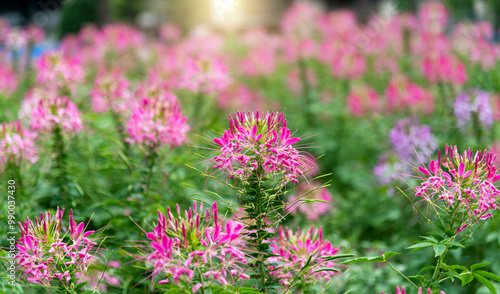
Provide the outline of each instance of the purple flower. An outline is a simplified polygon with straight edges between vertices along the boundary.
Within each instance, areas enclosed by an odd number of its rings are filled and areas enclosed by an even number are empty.
[[[457,123],[458,127],[462,129],[471,121],[473,114],[477,115],[477,117],[482,126],[486,128],[490,128],[493,123],[493,110],[490,101],[490,93],[480,90],[472,90],[461,94],[457,97],[454,103],[454,112],[458,122]]]
[[[418,120],[411,118],[401,120],[397,121],[395,127],[390,132],[390,138],[397,156],[403,161],[409,164],[418,164],[437,149],[437,144],[429,126],[419,124]]]

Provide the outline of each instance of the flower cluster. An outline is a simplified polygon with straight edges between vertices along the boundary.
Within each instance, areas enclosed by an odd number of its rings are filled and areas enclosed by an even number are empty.
[[[401,287],[401,289],[398,285],[396,289],[396,294],[405,294],[406,292],[404,287]],[[417,294],[426,294],[422,292],[424,288],[420,287]],[[427,294],[431,294],[432,293],[430,288],[427,289]],[[445,292],[441,291],[440,290],[440,294],[445,294]],[[381,293],[382,294],[384,294],[383,290]]]
[[[200,58],[194,59],[187,59],[186,62],[184,71],[180,81],[181,88],[185,88],[197,93],[204,93],[210,95],[218,93],[226,88],[230,82],[230,78],[227,67],[221,60],[213,58]]]
[[[36,131],[51,132],[57,127],[68,133],[76,133],[82,130],[81,114],[74,103],[65,97],[60,97],[56,98],[51,98],[38,101],[38,106],[33,110],[30,124],[32,129]]]
[[[2,62],[0,62],[0,95],[4,95],[8,97],[10,95],[16,91],[18,84],[17,78],[14,72],[10,67],[10,66]]]
[[[34,143],[34,139],[37,135],[30,130],[22,128],[20,121],[13,121],[15,122],[4,123],[0,124],[0,170],[6,161],[11,160],[18,164],[23,160],[27,160],[33,163],[38,162],[37,149]]]
[[[253,176],[262,179],[268,179],[278,177],[282,177],[284,184],[291,182],[298,182],[298,177],[304,174],[310,165],[306,157],[301,154],[292,146],[302,139],[292,136],[291,132],[287,127],[283,113],[267,113],[263,116],[258,112],[237,112],[234,116],[229,118],[230,124],[230,129],[226,130],[222,137],[212,139],[220,148],[220,153],[212,159],[214,163],[212,168],[220,170],[228,174],[231,179],[244,181]]]
[[[429,157],[437,148],[437,144],[429,126],[419,124],[418,120],[411,118],[408,118],[397,121],[394,127],[390,132],[390,138],[394,149],[400,160],[413,164],[418,164],[427,157]]]
[[[94,88],[90,94],[92,101],[92,107],[95,112],[101,112],[108,111],[110,108],[117,113],[125,111],[130,105],[130,101],[132,98],[132,94],[129,89],[130,85],[126,78],[118,71],[112,72],[100,72],[96,78],[94,85]]]
[[[308,220],[313,221],[317,221],[321,215],[328,213],[331,209],[330,201],[332,200],[332,196],[327,188],[321,188],[319,184],[312,182],[306,185],[299,186],[297,193],[290,196],[288,201],[292,204],[288,207],[289,213],[294,214],[301,213],[306,215]],[[314,200],[319,200],[319,202],[314,202]]]
[[[152,250],[143,260],[153,264],[153,278],[160,278],[158,284],[172,283],[190,288],[193,293],[215,283],[221,285],[235,285],[238,281],[251,278],[244,271],[244,267],[247,263],[242,247],[243,224],[230,219],[226,220],[219,217],[216,203],[209,209],[203,210],[203,202],[198,207],[195,201],[193,207],[184,212],[184,217],[177,204],[177,214],[175,218],[169,207],[165,216],[159,211],[158,222],[153,232],[147,233],[147,238],[151,240],[150,246]]]
[[[456,225],[452,228],[459,232],[481,220],[485,220],[491,217],[494,210],[498,209],[497,202],[499,198],[500,192],[493,184],[500,179],[500,174],[497,174],[497,169],[493,164],[497,156],[486,151],[473,152],[470,148],[462,154],[458,153],[456,146],[450,146],[446,145],[444,158],[438,151],[438,159],[430,162],[428,167],[421,166],[417,169],[423,174],[422,183],[415,188],[415,197],[421,201],[443,209],[451,219],[451,223]]]
[[[186,124],[187,118],[181,114],[180,107],[177,98],[172,93],[164,92],[157,96],[144,98],[139,108],[133,111],[132,116],[128,122],[127,126],[130,137],[127,140],[132,143],[141,144],[154,148],[159,148],[167,144],[171,147],[182,145],[187,139],[186,134],[190,127]]]
[[[51,285],[51,281],[55,280],[59,280],[65,289],[69,289],[74,285],[78,284],[75,277],[83,275],[87,272],[90,260],[96,256],[96,252],[93,247],[98,244],[88,237],[96,231],[85,231],[83,222],[79,224],[73,221],[73,211],[70,212],[69,228],[69,232],[62,232],[63,225],[62,222],[64,211],[57,208],[55,215],[51,215],[50,212],[41,213],[40,219],[35,217],[35,223],[28,218],[23,224],[19,222],[21,236],[17,245],[19,252],[15,257],[22,278],[26,279],[29,283],[38,284],[47,287]]]
[[[302,284],[314,283],[315,281],[328,282],[338,271],[330,270],[335,267],[335,263],[326,258],[334,255],[339,251],[331,243],[323,239],[322,228],[316,229],[312,226],[310,230],[301,232],[298,227],[296,232],[290,229],[280,227],[280,231],[278,236],[272,240],[273,244],[269,246],[273,248],[272,254],[279,256],[270,257],[268,266],[273,276],[277,277],[280,284],[284,286],[290,286],[294,280],[300,280]],[[309,262],[308,267],[303,271],[300,270]],[[318,270],[318,267],[329,269],[324,271]],[[301,273],[301,277],[298,277],[299,272]]]
[[[385,94],[387,98],[387,107],[389,111],[402,110],[407,108],[420,110],[426,113],[432,113],[434,103],[432,93],[428,91],[416,84],[410,81],[409,77],[403,76],[396,76],[391,79]]]
[[[82,82],[84,78],[84,71],[81,62],[75,58],[66,56],[59,52],[49,52],[42,55],[36,64],[37,74],[37,83],[45,85],[48,87],[55,87],[60,95],[67,95],[73,92],[78,84]]]
[[[381,108],[381,104],[377,94],[375,90],[370,87],[366,85],[362,85],[357,87],[352,88],[347,99],[348,99],[348,103],[351,113],[355,116],[362,116],[367,113],[371,113],[375,114],[379,112]]]
[[[380,157],[378,165],[374,168],[373,172],[377,176],[380,185],[385,186],[395,182],[400,181],[401,176],[407,176],[412,173],[411,166],[427,162],[427,158],[437,149],[437,144],[429,126],[419,124],[418,120],[411,118],[408,118],[397,121],[394,127],[390,132],[390,138],[394,152],[386,153]],[[393,190],[392,186],[389,191],[392,195]]]
[[[458,127],[463,129],[466,125],[472,121],[474,116],[477,116],[478,121],[483,127],[488,128],[492,127],[493,121],[493,109],[491,105],[489,93],[485,92],[481,90],[472,90],[474,91],[465,92],[459,95],[456,99],[454,103],[454,112],[457,119]],[[474,97],[473,100],[470,98]]]

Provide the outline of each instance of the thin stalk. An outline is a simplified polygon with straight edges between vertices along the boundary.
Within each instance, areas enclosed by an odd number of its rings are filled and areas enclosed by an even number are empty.
[[[384,263],[385,263],[392,269],[404,278],[412,285],[417,289],[418,289],[418,286],[413,283],[410,279],[401,272],[398,270],[387,261],[384,261]]]
[[[447,248],[439,258],[434,272],[432,278],[432,280],[437,280],[439,273],[441,267],[445,256],[448,250]]]
[[[145,196],[149,196],[150,194],[151,183],[152,181],[155,163],[155,161],[157,157],[157,153],[155,146],[148,148],[147,161],[148,167],[148,171],[145,184]]]
[[[55,163],[56,175],[55,179],[59,192],[62,196],[65,203],[66,203],[68,195],[67,182],[67,178],[66,163],[67,157],[65,151],[65,144],[64,140],[60,126],[56,126],[53,131],[53,149],[55,157]]]

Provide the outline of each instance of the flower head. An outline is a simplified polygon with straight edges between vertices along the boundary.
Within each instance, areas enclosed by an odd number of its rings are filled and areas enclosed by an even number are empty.
[[[14,93],[17,88],[18,84],[17,78],[15,73],[11,68],[10,66],[2,62],[0,62],[0,95],[5,95],[8,99],[8,96]]]
[[[405,294],[405,288],[403,287],[400,288],[398,285],[396,289],[396,294]],[[418,292],[417,294],[426,294],[423,292],[423,288],[421,287],[419,287]],[[428,288],[426,293],[429,294],[431,294],[432,293],[430,288]],[[441,291],[440,290],[440,294],[445,294],[445,292]],[[382,294],[384,294],[383,290],[381,293]]]
[[[210,95],[215,94],[225,89],[228,85],[230,81],[230,77],[226,65],[221,60],[214,58],[200,58],[186,60],[185,69],[180,82],[181,88],[185,88],[197,93],[204,93]]]
[[[66,56],[59,52],[49,52],[42,55],[36,64],[37,74],[37,82],[40,84],[44,84],[48,87],[55,87],[58,91],[60,95],[67,95],[74,91],[79,83],[83,82],[84,76],[83,67],[78,59]]]
[[[476,115],[479,122],[482,126],[486,128],[490,128],[493,123],[493,109],[491,104],[490,97],[489,93],[481,90],[472,90],[461,94],[457,97],[454,103],[454,112],[457,119],[458,127],[463,129],[466,125],[470,123],[474,115]]]
[[[181,114],[180,107],[177,98],[172,94],[164,91],[162,94],[152,97],[144,98],[139,108],[133,111],[132,116],[128,122],[128,132],[130,136],[129,141],[138,144],[143,144],[155,148],[159,148],[165,145],[170,145],[171,147],[180,146],[187,140],[186,133],[190,128],[186,123],[187,118]]]
[[[39,100],[37,107],[33,110],[30,124],[32,129],[36,131],[48,132],[52,132],[55,127],[59,127],[64,131],[68,133],[75,133],[81,131],[82,129],[81,113],[77,108],[75,104],[65,97],[60,97],[56,98],[51,98],[43,100]]]
[[[22,277],[31,283],[47,286],[54,280],[59,280],[64,284],[68,285],[71,279],[86,273],[91,259],[95,257],[96,253],[93,247],[98,244],[88,238],[95,231],[89,231],[85,232],[83,222],[79,224],[73,221],[73,210],[70,214],[69,231],[64,233],[62,221],[64,210],[57,209],[56,213],[52,216],[49,212],[41,213],[39,220],[36,216],[34,222],[29,219],[23,223],[19,222],[21,236],[17,245],[19,252],[15,257]]]
[[[418,120],[412,118],[408,118],[397,121],[394,127],[390,132],[390,138],[397,155],[403,161],[410,164],[418,164],[427,157],[431,155],[437,148],[437,144],[429,126],[419,124]]]
[[[0,170],[3,164],[9,160],[18,164],[23,160],[27,160],[33,163],[38,162],[37,149],[34,143],[34,138],[36,137],[36,133],[22,127],[20,121],[13,121],[15,122],[4,123],[0,124]]]
[[[90,94],[92,101],[93,111],[100,112],[108,111],[111,106],[113,112],[117,113],[122,112],[130,107],[131,93],[129,89],[130,85],[126,78],[118,71],[112,72],[100,72],[94,83],[94,88]]]
[[[226,130],[222,137],[213,139],[220,149],[220,153],[212,159],[214,163],[213,169],[224,171],[231,179],[245,181],[249,178],[255,176],[261,179],[272,179],[281,178],[285,184],[289,182],[298,182],[298,177],[304,174],[309,164],[307,160],[293,145],[302,140],[293,136],[288,128],[283,113],[267,113],[263,116],[258,112],[236,112],[233,117],[229,117],[230,129]]]
[[[496,158],[494,154],[484,151],[473,152],[470,148],[462,154],[458,153],[456,146],[450,146],[446,145],[444,157],[438,150],[438,159],[430,162],[428,167],[420,166],[418,169],[423,175],[421,184],[415,188],[415,197],[421,201],[434,205],[442,207],[450,217],[457,217],[460,221],[455,221],[457,233],[481,220],[488,219],[498,207],[497,203],[500,192],[493,184],[500,179],[497,169],[493,164]]]
[[[233,220],[225,220],[218,215],[217,203],[214,203],[210,209],[203,210],[203,203],[198,207],[195,201],[193,207],[182,214],[177,204],[177,216],[175,216],[168,207],[166,216],[158,210],[158,222],[153,232],[147,233],[147,238],[151,241],[150,246],[152,251],[147,255],[144,261],[152,263],[154,268],[153,273],[154,278],[160,277],[158,284],[171,283],[184,285],[192,289],[192,293],[205,286],[202,281],[224,285],[229,284],[233,285],[242,279],[249,279],[248,275],[244,273],[243,265],[247,263],[245,255],[241,249],[243,225]]]
[[[331,261],[325,260],[325,257],[334,255],[339,251],[331,243],[323,239],[322,228],[316,229],[312,226],[310,230],[301,232],[298,227],[296,233],[291,229],[280,227],[279,235],[273,240],[273,244],[269,246],[273,248],[273,253],[279,256],[269,257],[269,263],[279,263],[276,265],[268,265],[272,275],[278,278],[281,285],[289,285],[299,273],[304,276],[304,283],[309,283],[317,281],[326,282],[330,280],[339,271],[318,271],[317,267],[332,269],[336,264]],[[309,266],[305,271],[300,272],[309,260]]]
[[[348,97],[348,103],[351,113],[356,116],[361,116],[367,113],[377,113],[380,111],[381,105],[380,101],[376,92],[370,87],[366,85],[362,85],[357,87],[352,88],[350,93]]]

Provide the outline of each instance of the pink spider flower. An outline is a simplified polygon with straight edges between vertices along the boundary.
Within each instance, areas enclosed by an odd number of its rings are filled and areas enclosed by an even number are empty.
[[[243,84],[233,84],[227,88],[217,96],[217,101],[219,106],[223,109],[234,111],[236,109],[246,109],[255,110],[262,109],[266,108],[266,100],[258,92],[253,90],[249,88]]]
[[[187,140],[186,132],[190,129],[186,122],[187,118],[181,114],[180,106],[175,95],[167,92],[164,92],[157,96],[149,97],[143,99],[141,105],[133,111],[132,116],[129,120],[127,126],[128,132],[130,136],[127,140],[132,143],[139,144],[143,144],[152,148],[160,148],[169,144],[171,148],[182,145]]]
[[[243,61],[241,65],[243,73],[248,76],[268,76],[274,73],[276,66],[276,49],[271,46],[261,45],[251,49],[247,54]]]
[[[401,289],[398,285],[396,289],[396,294],[405,294],[406,292],[404,287],[401,287]],[[418,292],[417,294],[430,294],[432,293],[430,288],[428,288],[426,293],[425,293],[421,291],[426,291],[421,287],[419,287]],[[446,294],[445,292],[441,291],[440,290],[440,294]],[[381,294],[385,294],[386,293],[382,291]]]
[[[319,33],[318,20],[322,14],[322,12],[319,8],[312,4],[307,2],[296,2],[287,10],[281,21],[281,27],[283,34],[289,38],[301,40],[304,39],[309,39],[313,35]]]
[[[293,69],[288,72],[287,77],[287,83],[288,87],[292,93],[298,96],[302,94],[304,89],[304,82],[308,83],[308,86],[314,88],[318,85],[318,81],[313,69],[308,68],[305,73],[305,82],[302,77],[299,69]]]
[[[17,262],[18,269],[20,272],[20,277],[30,283],[41,285],[45,287],[50,287],[52,281],[58,280],[63,284],[67,286],[71,280],[86,273],[90,264],[91,259],[95,257],[97,253],[94,247],[98,244],[88,237],[96,231],[85,231],[83,222],[79,224],[73,221],[73,212],[71,209],[68,233],[62,230],[64,226],[62,222],[64,211],[58,207],[56,212],[53,216],[49,212],[41,213],[39,220],[36,216],[34,222],[29,219],[23,223],[19,222],[21,236],[17,243],[18,253],[14,258]]]
[[[2,62],[0,62],[0,95],[1,95],[7,98],[15,92],[17,88],[18,84],[18,82],[17,77],[15,73],[9,65]]]
[[[4,123],[0,124],[0,171],[4,164],[9,160],[13,162],[17,165],[20,165],[22,161],[26,160],[32,163],[38,162],[37,149],[34,143],[36,133],[22,127],[20,121],[13,121],[15,122]]]
[[[311,221],[317,221],[321,215],[327,214],[331,209],[331,204],[332,196],[327,188],[318,188],[320,185],[316,183],[310,183],[299,187],[296,194],[291,195],[289,199],[290,204],[286,209],[292,214],[296,214],[300,213],[306,215],[307,219]],[[322,202],[308,202],[312,200],[318,200]]]
[[[210,209],[203,210],[203,202],[198,206],[195,200],[192,208],[181,213],[179,206],[177,204],[177,217],[172,212],[168,206],[166,216],[158,210],[158,221],[153,232],[147,233],[147,237],[150,241],[150,253],[142,258],[145,262],[153,264],[153,276],[155,280],[159,278],[158,284],[172,283],[185,286],[191,289],[193,293],[206,286],[213,283],[224,286],[228,284],[233,285],[250,277],[244,272],[247,262],[245,254],[242,250],[244,228],[242,224],[231,219],[225,220],[219,216],[216,202]]]
[[[112,108],[113,112],[120,113],[130,109],[132,97],[128,80],[124,77],[122,73],[118,71],[107,72],[102,70],[97,76],[94,84],[94,88],[89,95],[92,99],[92,107],[95,112],[104,112]]]
[[[364,73],[367,65],[366,60],[362,53],[353,46],[342,48],[344,49],[339,52],[339,56],[331,61],[330,64],[331,71],[334,77],[346,80],[353,80],[361,77]]]
[[[433,96],[430,91],[414,83],[406,76],[395,76],[391,78],[388,88],[387,88],[385,93],[387,100],[387,107],[388,111],[400,111],[409,108],[412,110],[427,113],[432,113],[434,106]]]
[[[68,133],[68,134],[80,132],[82,129],[82,125],[81,114],[76,105],[67,98],[65,97],[59,97],[55,98],[51,98],[44,100],[39,100],[37,107],[33,110],[30,125],[33,130],[41,132],[52,132],[55,127],[60,127],[62,131]]]
[[[159,31],[160,39],[167,42],[175,42],[179,40],[182,36],[182,32],[180,28],[176,25],[172,23],[168,23],[161,26]]]
[[[18,114],[19,119],[29,121],[31,118],[34,109],[38,107],[40,100],[46,100],[53,97],[57,97],[57,93],[54,88],[37,87],[30,89],[26,92]]]
[[[37,75],[37,82],[40,84],[44,84],[48,87],[55,87],[58,91],[60,95],[67,95],[74,92],[79,84],[83,82],[84,78],[84,70],[79,60],[75,58],[65,56],[60,52],[54,51],[56,52],[49,52],[42,55],[36,63]]]
[[[374,89],[366,85],[361,85],[352,88],[348,97],[348,103],[351,113],[355,116],[362,116],[367,113],[377,114],[381,109],[381,104],[377,94]]]
[[[283,113],[267,113],[263,116],[258,112],[236,112],[233,117],[229,116],[230,129],[226,130],[222,137],[212,139],[219,149],[218,155],[212,158],[213,169],[222,171],[231,179],[245,182],[251,177],[255,176],[263,180],[278,180],[284,185],[290,182],[298,182],[298,177],[304,174],[312,165],[309,159],[292,146],[302,140],[293,136],[288,128]]]
[[[439,34],[443,33],[448,21],[449,13],[446,8],[444,4],[438,1],[430,1],[423,4],[419,11],[419,18],[423,31],[428,32],[434,34]]]
[[[123,52],[138,46],[142,45],[144,41],[144,37],[140,31],[136,28],[132,26],[124,24],[109,24],[104,27],[102,31],[103,40],[105,41],[109,50],[115,50],[119,52]]]
[[[194,59],[187,59],[185,65],[184,71],[181,77],[180,84],[181,88],[188,89],[196,93],[204,93],[210,95],[217,94],[226,88],[230,82],[230,78],[227,67],[220,59],[203,57],[201,57]]]
[[[35,25],[30,25],[24,29],[24,33],[26,37],[28,42],[33,44],[42,42],[45,36],[43,28],[40,27]]]
[[[459,154],[456,146],[450,146],[446,145],[444,157],[440,157],[442,152],[438,151],[438,159],[430,162],[428,167],[422,166],[417,168],[423,175],[421,179],[421,184],[415,188],[415,197],[420,201],[428,203],[432,205],[442,207],[447,215],[451,217],[460,218],[461,220],[457,225],[457,233],[474,224],[481,220],[485,220],[491,217],[493,212],[499,208],[497,202],[499,198],[500,192],[493,184],[500,179],[500,174],[497,174],[497,169],[494,165],[496,155],[485,150],[483,152],[479,151],[474,153],[470,148],[462,154]]]
[[[301,231],[298,227],[296,232],[286,227],[280,227],[279,234],[271,241],[274,243],[269,246],[273,249],[272,254],[278,255],[268,259],[269,263],[278,263],[278,265],[269,265],[270,274],[276,277],[281,285],[288,286],[293,281],[297,274],[301,273],[304,283],[310,283],[318,281],[325,283],[332,279],[335,274],[339,273],[339,271],[318,271],[319,268],[324,268],[333,269],[337,264],[324,258],[335,255],[339,250],[329,242],[323,239],[323,235],[322,228],[316,229],[312,227],[307,231]],[[301,270],[305,265],[309,260],[309,268],[301,272]]]
[[[460,86],[464,85],[467,81],[467,74],[465,66],[457,57],[445,54],[430,54],[425,57],[422,62],[422,71],[424,75],[430,82],[435,83],[442,82]]]

